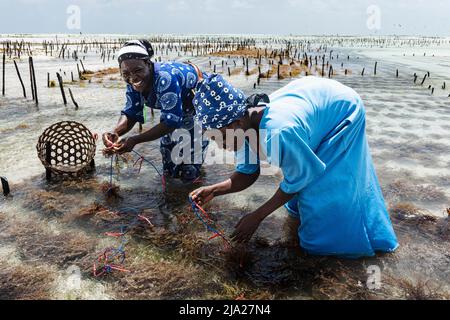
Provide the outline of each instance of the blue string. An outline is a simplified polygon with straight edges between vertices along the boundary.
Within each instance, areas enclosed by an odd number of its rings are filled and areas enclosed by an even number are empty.
[[[143,157],[141,154],[134,150],[132,150],[135,154],[139,156],[142,160],[148,163],[155,169],[158,174],[162,177],[162,175],[155,165],[154,166],[153,162]]]
[[[194,213],[200,221],[204,224],[208,231],[212,232],[216,234],[221,235],[221,233],[211,226],[204,220],[199,212],[199,210],[197,207],[197,206],[190,195],[189,196],[189,201],[194,212]]]
[[[121,240],[120,245],[116,248],[111,248],[105,249],[104,254],[108,251],[112,253],[112,255],[108,257],[110,260],[120,256],[120,264],[124,264],[123,263],[126,257],[125,246],[127,242],[125,238],[126,233],[129,231],[130,227],[134,225],[139,221],[139,216],[138,218],[139,213],[137,209],[130,207],[120,209],[118,213],[120,216],[121,214],[128,215],[129,213],[123,211],[133,211],[136,215],[132,222],[128,224],[124,224],[119,226],[120,230],[120,236]],[[139,156],[142,160],[148,163],[153,167],[160,177],[162,177],[162,175],[155,165],[149,160],[145,159],[142,155],[137,152],[133,150],[133,152]],[[110,186],[112,189],[113,169],[113,164],[114,156],[111,157],[110,174]],[[108,265],[103,266],[103,270],[107,273],[112,272],[112,266]],[[113,222],[109,223],[111,224],[107,224],[107,226],[115,223]]]
[[[125,245],[127,244],[127,240],[125,238],[126,233],[128,232],[131,226],[135,225],[138,221],[139,217],[138,218],[139,213],[136,208],[126,207],[119,210],[118,214],[125,215],[132,214],[136,214],[132,222],[128,224],[124,224],[119,226],[120,230],[120,236],[121,240],[119,245],[116,249],[112,247],[105,249],[104,254],[109,253],[108,258],[111,262],[118,258],[120,265],[124,263],[126,256]],[[101,268],[107,273],[111,273],[113,270],[110,264],[106,264]],[[125,211],[133,211],[133,213],[127,212]],[[112,222],[110,225],[114,223]]]
[[[118,228],[120,228],[120,233],[122,234],[126,234],[129,230],[130,227],[134,225],[139,221],[139,217],[137,216],[141,213],[139,213],[138,209],[131,207],[120,208],[117,212],[118,215],[126,216],[129,215],[134,214],[136,215],[134,219],[129,223],[116,226]],[[104,227],[109,227],[109,226],[113,227],[116,223],[113,221],[108,223],[103,224]],[[133,211],[132,213],[126,211]]]
[[[111,156],[110,172],[110,188],[112,188],[112,184],[113,170],[113,156]]]

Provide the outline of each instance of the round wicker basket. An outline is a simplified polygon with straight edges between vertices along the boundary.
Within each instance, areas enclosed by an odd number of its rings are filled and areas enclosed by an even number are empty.
[[[62,121],[54,124],[46,129],[41,135],[36,146],[39,158],[47,170],[47,178],[49,173],[48,170],[55,175],[62,175],[74,177],[78,176],[90,170],[93,166],[93,161],[96,150],[96,145],[94,137],[90,130],[80,123],[72,121]]]

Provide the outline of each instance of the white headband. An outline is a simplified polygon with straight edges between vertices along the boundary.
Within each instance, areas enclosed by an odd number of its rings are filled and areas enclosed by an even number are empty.
[[[119,50],[118,55],[118,57],[123,56],[121,55],[132,53],[141,54],[145,56],[147,56],[149,55],[146,49],[140,45],[130,45],[123,47]]]

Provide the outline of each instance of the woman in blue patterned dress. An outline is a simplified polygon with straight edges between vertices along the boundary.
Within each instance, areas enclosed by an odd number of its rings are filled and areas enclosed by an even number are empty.
[[[126,43],[118,53],[118,60],[122,76],[127,84],[126,96],[127,100],[118,123],[113,131],[103,134],[103,141],[106,147],[112,149],[118,153],[130,152],[137,144],[160,139],[160,148],[162,155],[164,174],[169,177],[178,178],[185,182],[193,181],[199,176],[202,163],[194,162],[194,143],[201,143],[202,154],[204,154],[208,145],[208,141],[194,141],[194,120],[195,110],[192,103],[193,91],[198,81],[203,75],[195,65],[175,62],[167,63],[155,63],[150,60],[153,55],[153,50],[149,42],[145,40],[134,40]],[[189,130],[191,137],[191,163],[176,164],[172,160],[171,154],[172,150],[179,142],[172,139],[172,132],[179,128]],[[145,106],[160,110],[160,123],[140,134],[121,139],[120,137],[129,132],[137,122],[144,123]]]

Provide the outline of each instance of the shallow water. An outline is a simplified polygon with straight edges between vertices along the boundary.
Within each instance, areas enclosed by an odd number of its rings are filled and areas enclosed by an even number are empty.
[[[425,74],[423,60],[390,58],[398,49],[370,50],[366,48],[336,47],[333,52],[341,57],[332,64],[353,70],[347,77],[341,68],[336,68],[334,78],[355,89],[365,101],[367,113],[367,133],[378,175],[388,206],[394,209],[392,219],[402,247],[394,254],[354,261],[307,256],[290,243],[285,209],[279,209],[264,222],[247,248],[226,249],[220,239],[207,240],[212,235],[193,217],[186,196],[194,188],[223,180],[234,170],[231,165],[204,165],[202,179],[192,187],[169,180],[166,192],[162,192],[160,180],[154,169],[144,163],[139,174],[133,164],[137,157],[133,157],[114,173],[114,183],[120,187],[119,199],[107,199],[100,189],[103,182],[108,181],[109,161],[101,155],[101,144],[97,141],[96,172],[82,180],[46,182],[44,169],[37,156],[35,147],[38,137],[46,127],[60,120],[80,121],[94,132],[101,133],[114,127],[124,100],[124,85],[117,74],[69,84],[80,107],[75,111],[71,102],[63,106],[59,88],[46,88],[47,72],[51,72],[52,80],[59,69],[66,72],[65,81],[70,81],[70,71],[76,72],[76,62],[34,54],[40,103],[37,108],[30,99],[21,98],[22,91],[11,60],[6,63],[6,97],[0,97],[0,174],[6,176],[11,183],[12,197],[0,198],[0,263],[1,267],[0,294],[2,298],[108,299],[121,298],[285,298],[292,299],[329,298],[413,298],[419,292],[426,296],[442,297],[449,294],[450,248],[446,208],[450,207],[450,131],[448,125],[450,109],[449,89],[437,89],[431,96],[427,82],[422,86],[413,84],[412,74]],[[255,209],[273,194],[280,179],[279,175],[263,176],[249,189],[241,193],[216,199],[206,208],[229,235],[242,215]],[[119,230],[121,224],[133,223],[133,227],[126,237],[127,257],[124,264],[131,272],[116,272],[99,278],[92,276],[92,265],[102,248],[118,245],[118,239],[106,236],[103,232]],[[115,62],[102,62],[94,48],[83,61],[86,68],[93,71],[116,66]],[[381,267],[383,287],[377,290],[369,290],[366,283],[368,277],[367,268],[372,265]],[[158,141],[135,148],[161,168]],[[247,93],[252,93],[256,75],[246,77],[242,72],[229,79]],[[431,83],[450,82],[444,77],[447,68],[437,65],[438,61],[430,59]],[[290,79],[278,80],[274,77],[262,80],[256,90],[269,93],[287,83]],[[427,220],[413,220],[395,206],[404,203],[414,205],[421,216],[434,216]],[[209,72],[209,58],[218,62],[217,70],[222,71],[220,63],[224,57],[185,57]],[[66,284],[71,281],[70,268],[80,268],[81,282],[75,290]],[[27,62],[23,59],[19,64],[25,84],[29,83]],[[134,223],[137,212],[148,217],[152,223],[152,228],[144,222]],[[449,58],[450,51],[448,47],[443,51],[439,47],[439,55]],[[378,63],[377,77],[371,74],[376,59]],[[158,112],[143,129],[157,122]],[[162,59],[180,59],[174,52]],[[394,76],[396,68],[401,70],[399,79]],[[363,77],[359,74],[365,66],[367,74]]]

